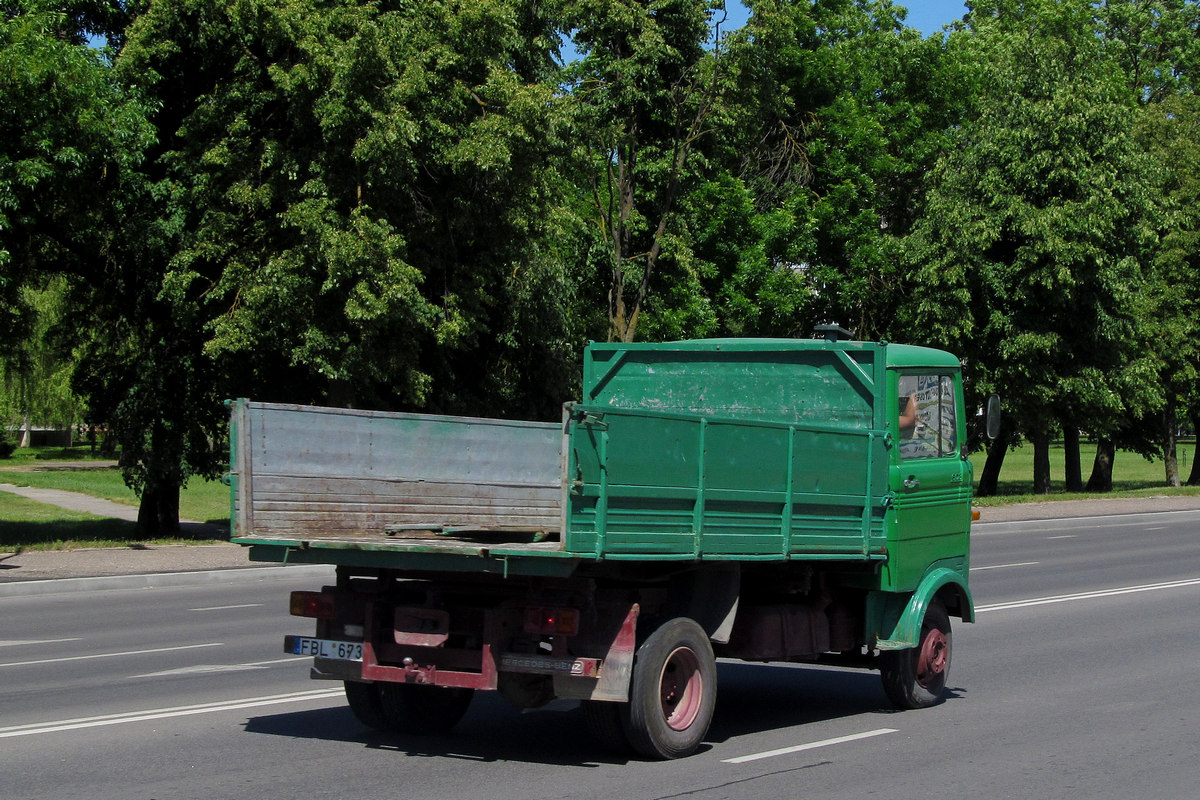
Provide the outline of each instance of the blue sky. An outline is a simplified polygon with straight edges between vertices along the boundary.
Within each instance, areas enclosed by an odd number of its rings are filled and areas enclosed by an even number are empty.
[[[966,12],[965,3],[961,0],[895,0],[896,4],[908,9],[906,24],[928,35],[939,32],[942,26],[961,18]],[[732,29],[742,26],[748,13],[738,0],[726,0],[730,19],[725,28]]]
[[[895,4],[903,6],[908,9],[906,24],[921,31],[926,35],[939,32],[942,26],[961,18],[966,12],[965,3],[961,0],[909,0],[905,2],[901,0]]]

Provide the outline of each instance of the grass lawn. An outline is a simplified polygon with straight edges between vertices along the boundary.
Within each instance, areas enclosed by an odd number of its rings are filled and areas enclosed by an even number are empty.
[[[44,504],[15,495],[2,493],[0,497],[0,551],[27,550],[45,550],[144,545],[151,542],[138,538],[135,523],[101,517]]]
[[[1052,446],[1050,455],[1052,487],[1050,495],[1031,495],[1033,476],[1033,447],[1029,443],[1010,451],[1006,455],[999,479],[997,497],[979,499],[976,504],[987,505],[1044,500],[1079,499],[1098,497],[1143,496],[1168,494],[1177,495],[1200,495],[1200,487],[1166,487],[1165,468],[1162,460],[1148,461],[1136,453],[1118,451],[1114,459],[1113,474],[1113,492],[1104,494],[1065,493],[1065,452],[1060,442]],[[1197,453],[1195,439],[1182,440],[1177,448],[1181,480],[1187,479]],[[1081,470],[1085,484],[1090,474],[1096,450],[1094,443],[1083,442],[1081,446]],[[976,478],[981,474],[986,456],[981,452],[971,456]]]
[[[164,544],[191,544],[214,543],[211,539],[186,539],[179,537],[144,537],[139,535],[135,523],[122,520],[97,516],[41,503],[16,495],[0,492],[0,552],[39,550],[57,550],[108,547],[134,547]]]
[[[27,466],[34,467],[45,462],[54,461],[95,461],[112,460],[92,453],[91,448],[87,446],[77,446],[73,447],[51,447],[17,448],[9,458],[0,460],[0,467],[22,467]]]
[[[0,481],[17,485],[77,492],[137,507],[138,500],[134,492],[125,485],[117,468],[82,470],[0,472]],[[180,518],[227,525],[229,520],[229,488],[219,481],[205,481],[193,478],[180,494]]]
[[[195,540],[174,537],[149,539],[138,537],[134,523],[72,511],[41,503],[0,491],[0,550],[29,549],[64,549],[90,547],[116,547],[176,543],[195,543]],[[77,492],[136,507],[139,502],[134,492],[125,485],[116,467],[78,470],[34,471],[37,466],[48,461],[83,460],[78,455],[87,453],[89,448],[19,448],[11,459],[0,460],[0,483]],[[228,526],[229,521],[229,489],[222,482],[193,479],[180,495],[180,518]]]

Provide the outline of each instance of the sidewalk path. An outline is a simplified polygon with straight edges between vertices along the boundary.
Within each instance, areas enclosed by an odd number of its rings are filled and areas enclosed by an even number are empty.
[[[128,547],[0,553],[0,588],[5,584],[71,578],[84,578],[212,571],[266,566],[249,561],[246,547],[226,543],[213,545],[143,545]]]

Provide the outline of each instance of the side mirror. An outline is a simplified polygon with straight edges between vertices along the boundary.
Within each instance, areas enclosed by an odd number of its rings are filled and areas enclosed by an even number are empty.
[[[994,440],[1000,436],[1001,422],[1001,407],[1000,398],[998,394],[993,394],[988,398],[986,412],[986,434],[989,440]]]

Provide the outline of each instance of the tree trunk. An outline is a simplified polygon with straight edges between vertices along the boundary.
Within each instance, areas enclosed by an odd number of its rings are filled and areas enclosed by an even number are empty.
[[[140,500],[137,523],[139,536],[146,537],[177,534],[180,530],[179,521],[179,486],[153,489],[149,488],[143,490]]]
[[[1086,491],[1093,492],[1108,492],[1112,490],[1112,477],[1113,463],[1115,456],[1115,444],[1109,439],[1102,438],[1097,441],[1097,450],[1093,465],[1092,471],[1086,486]]]
[[[1039,432],[1033,436],[1034,454],[1033,493],[1038,495],[1050,493],[1051,488],[1050,465],[1049,453],[1051,437],[1048,431]]]
[[[105,458],[118,458],[118,438],[110,429],[106,429],[101,435],[100,439],[99,450],[101,456]]]
[[[158,510],[158,491],[147,487],[141,493],[137,522],[138,534],[143,537],[157,536],[160,532]]]
[[[1163,451],[1166,485],[1170,487],[1177,487],[1181,486],[1177,456],[1177,418],[1175,404],[1169,400],[1163,414]]]
[[[979,478],[975,494],[980,497],[988,497],[996,495],[998,488],[998,479],[1008,448],[1008,438],[1002,431],[1001,435],[987,444],[987,457]]]
[[[1065,488],[1067,492],[1082,492],[1084,487],[1082,477],[1080,455],[1080,437],[1078,428],[1068,424],[1064,424],[1065,476]]]
[[[171,535],[178,534],[180,530],[179,513],[180,486],[172,486],[160,490],[157,509],[159,528],[162,533]]]
[[[1196,445],[1194,448],[1192,456],[1192,467],[1187,481],[1187,485],[1192,486],[1200,486],[1200,458],[1196,458],[1200,453],[1200,409],[1191,414],[1193,432],[1196,436]]]

